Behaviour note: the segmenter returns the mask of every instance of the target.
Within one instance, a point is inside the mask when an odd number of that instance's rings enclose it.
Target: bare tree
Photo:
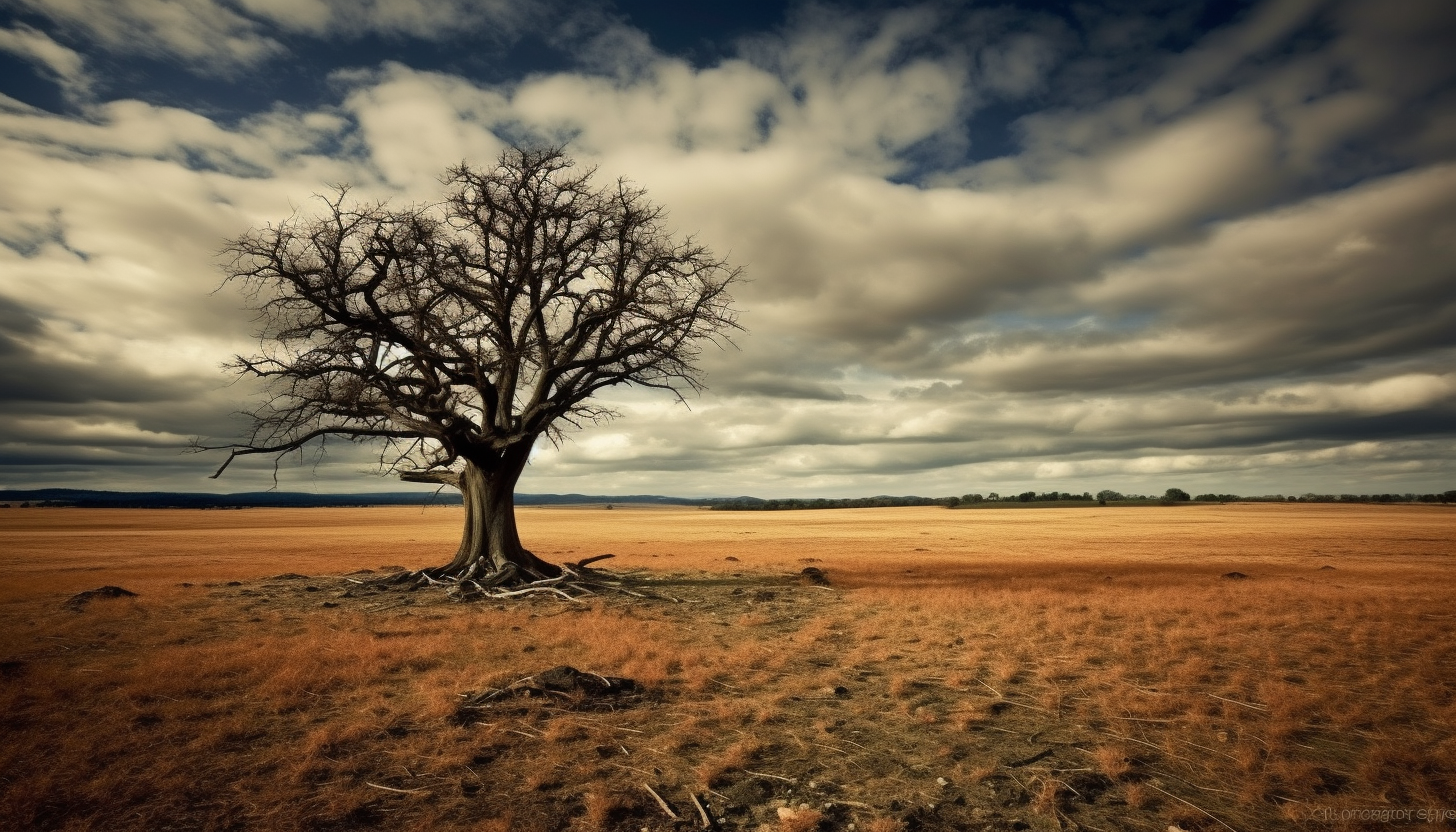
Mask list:
[[[604,388],[628,383],[677,394],[702,388],[696,362],[704,343],[722,343],[737,326],[729,289],[740,273],[690,238],[675,239],[664,225],[664,211],[623,180],[601,188],[559,148],[506,150],[491,171],[460,164],[445,173],[446,198],[439,204],[404,208],[349,202],[346,186],[324,199],[327,211],[251,230],[228,244],[227,279],[244,282],[261,315],[260,352],[230,364],[238,374],[266,379],[269,394],[252,416],[251,434],[243,442],[206,449],[232,451],[214,478],[238,455],[281,455],[334,438],[378,443],[380,468],[408,481],[450,484],[462,491],[467,519],[455,559],[422,574],[498,585],[557,575],[559,568],[538,558],[521,544],[514,517],[514,489],[538,436],[559,443],[562,429],[615,416],[590,399]]]

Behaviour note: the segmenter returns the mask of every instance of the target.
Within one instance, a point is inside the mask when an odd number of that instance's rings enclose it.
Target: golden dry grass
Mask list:
[[[541,555],[561,562],[613,551],[611,566],[700,577],[673,591],[688,602],[483,605],[321,605],[341,584],[256,580],[282,571],[318,575],[437,561],[454,546],[459,509],[248,510],[231,512],[10,509],[0,514],[0,827],[50,829],[639,829],[671,826],[640,786],[650,781],[690,816],[689,790],[726,815],[725,827],[920,828],[1055,828],[1070,819],[1097,828],[1365,828],[1340,810],[1456,808],[1456,655],[1449,635],[1456,575],[1456,514],[1442,507],[1240,505],[1024,511],[901,509],[736,513],[678,510],[522,509],[522,533]],[[648,703],[607,713],[535,709],[459,724],[455,696],[561,663],[641,680],[653,693]],[[836,589],[739,587],[732,582],[796,572],[808,562],[829,572]],[[68,594],[106,584],[126,586],[142,596],[63,610]]]

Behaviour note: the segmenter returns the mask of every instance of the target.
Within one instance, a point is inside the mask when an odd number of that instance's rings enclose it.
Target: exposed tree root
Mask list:
[[[562,565],[560,576],[545,577],[511,563],[492,573],[477,577],[468,572],[464,577],[443,574],[440,567],[396,573],[380,580],[383,584],[416,588],[443,587],[447,594],[460,601],[503,600],[537,594],[551,594],[579,604],[583,596],[615,592],[642,598],[672,599],[628,588],[622,577],[590,568],[586,565],[615,556],[609,553]]]

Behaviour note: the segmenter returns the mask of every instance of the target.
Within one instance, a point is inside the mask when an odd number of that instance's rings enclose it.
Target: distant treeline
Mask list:
[[[1413,493],[1393,494],[1356,494],[1324,495],[1309,493],[1297,496],[1272,495],[1250,496],[1203,494],[1194,497],[1194,501],[1211,502],[1286,502],[1321,503],[1456,503],[1456,490],[1450,490],[1440,493],[1417,494]]]
[[[994,492],[984,496],[976,493],[942,499],[937,502],[955,507],[989,503],[1077,502],[1103,504],[1116,503],[1152,503],[1171,504],[1183,502],[1286,502],[1311,503],[1456,503],[1456,490],[1425,494],[1408,493],[1400,494],[1357,494],[1324,495],[1311,493],[1295,496],[1288,496],[1280,494],[1253,496],[1207,493],[1194,496],[1179,488],[1169,488],[1161,495],[1124,494],[1110,489],[1099,491],[1095,496],[1088,491],[1079,495],[1063,492],[1025,492],[1015,495],[1000,495]]]
[[[902,507],[915,506],[955,505],[959,498],[931,498],[912,496],[901,497],[887,496],[860,498],[826,499],[822,498],[806,499],[791,498],[781,499],[764,499],[749,497],[741,497],[722,500],[708,500],[702,501],[714,510],[737,511],[764,511],[820,509]]]
[[[900,497],[884,496],[838,499],[765,499],[746,497],[702,501],[714,510],[755,511],[920,506],[944,506],[950,508],[988,507],[1011,504],[1101,505],[1114,504],[1139,505],[1202,502],[1389,503],[1456,503],[1456,490],[1427,494],[1406,493],[1402,494],[1324,495],[1310,493],[1296,496],[1274,495],[1248,496],[1209,493],[1191,496],[1180,488],[1170,488],[1161,495],[1125,494],[1111,490],[1104,490],[1097,493],[1039,492],[1028,491],[1012,495],[970,493],[966,495],[934,498],[913,496]]]

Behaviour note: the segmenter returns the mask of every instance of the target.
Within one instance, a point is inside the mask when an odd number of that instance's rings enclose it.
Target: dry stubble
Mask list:
[[[680,797],[691,788],[742,828],[777,819],[763,811],[807,797],[838,804],[825,823],[952,824],[985,806],[988,820],[1141,817],[1191,828],[1255,828],[1305,818],[1319,808],[1452,805],[1456,789],[1456,657],[1449,642],[1453,514],[1437,507],[1245,506],[1020,511],[908,509],[777,513],[523,509],[523,535],[548,559],[569,560],[612,551],[614,567],[753,578],[823,567],[838,590],[799,588],[703,596],[702,605],[532,603],[507,607],[321,608],[338,582],[292,593],[299,603],[270,600],[267,582],[236,589],[202,586],[284,572],[334,575],[385,564],[426,565],[450,549],[461,516],[456,509],[261,510],[226,512],[11,510],[0,516],[0,651],[5,748],[0,751],[0,816],[37,828],[146,829],[181,818],[197,828],[633,828],[663,821],[639,787],[647,779]],[[453,718],[457,692],[497,685],[559,662],[638,679],[656,692],[650,704],[613,713],[563,713],[541,708],[462,726]],[[59,607],[68,593],[114,583],[142,592],[141,598],[93,603],[80,615]]]

